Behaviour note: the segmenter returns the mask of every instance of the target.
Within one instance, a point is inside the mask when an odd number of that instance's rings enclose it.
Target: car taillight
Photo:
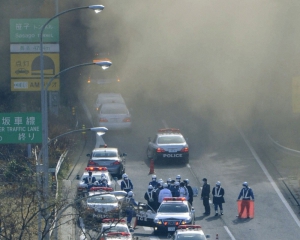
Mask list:
[[[116,162],[111,163],[111,165],[118,165],[122,164],[118,161],[114,161]]]
[[[129,118],[125,118],[124,117],[123,122],[131,122],[131,119]]]
[[[185,147],[181,149],[180,152],[189,152],[189,148],[187,147]]]
[[[165,150],[161,148],[157,148],[156,152],[161,153],[161,152],[165,152]]]
[[[99,122],[108,122],[108,120],[104,118],[100,118]]]

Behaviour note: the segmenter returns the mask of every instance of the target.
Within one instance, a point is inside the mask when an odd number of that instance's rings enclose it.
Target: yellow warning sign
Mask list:
[[[11,77],[12,79],[17,78],[31,78],[29,79],[36,78],[40,78],[40,54],[36,53],[22,53],[20,54],[11,54]],[[59,53],[44,53],[44,77],[46,78],[50,78],[54,76],[59,73],[60,69],[59,60]]]
[[[11,91],[41,91],[40,79],[11,79]],[[59,79],[54,79],[51,83],[48,88],[48,91],[59,91],[60,87],[60,83]],[[45,79],[44,82],[45,87],[51,79]]]

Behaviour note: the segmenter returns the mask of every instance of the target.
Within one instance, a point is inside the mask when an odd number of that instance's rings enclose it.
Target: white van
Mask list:
[[[125,102],[121,94],[115,93],[100,93],[99,95],[98,93],[97,99],[95,103],[95,107],[98,112],[100,105],[104,104],[105,103],[121,103],[125,104]]]

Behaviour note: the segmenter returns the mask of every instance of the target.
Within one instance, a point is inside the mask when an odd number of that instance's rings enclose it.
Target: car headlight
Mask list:
[[[182,221],[181,224],[184,224],[182,225],[186,224],[190,224],[192,220],[192,218],[190,217],[187,219]]]
[[[155,218],[154,221],[154,223],[158,224],[162,224],[162,221],[159,219]]]

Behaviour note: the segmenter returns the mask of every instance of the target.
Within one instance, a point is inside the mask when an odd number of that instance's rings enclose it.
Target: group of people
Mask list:
[[[87,173],[90,175],[84,178],[83,179],[84,183],[87,184],[87,188],[90,189],[90,188],[95,186],[98,187],[109,187],[107,178],[105,174],[104,173],[100,175],[100,179],[98,181],[95,176],[93,176],[91,171]]]
[[[187,179],[181,181],[181,175],[177,175],[174,181],[170,178],[169,177],[165,183],[162,179],[157,180],[157,176],[156,175],[152,175],[152,179],[149,183],[148,188],[144,195],[144,198],[152,209],[156,211],[165,197],[185,197],[188,202],[192,205],[193,203],[193,197],[194,195],[192,187],[189,184],[189,180]]]
[[[225,203],[224,194],[225,196],[225,191],[223,187],[221,187],[221,182],[217,180],[215,187],[214,186],[211,192],[210,190],[210,186],[207,181],[207,178],[202,178],[203,184],[201,194],[201,199],[203,200],[203,204],[205,209],[204,215],[210,215],[210,204],[209,206],[210,193],[212,193],[213,197],[213,201],[215,212],[215,216],[221,215],[225,214],[223,212],[223,203]],[[241,211],[236,217],[240,217],[245,208],[247,209],[247,216],[249,219],[249,200],[253,200],[254,202],[254,197],[253,190],[249,187],[247,181],[242,184],[243,187],[240,192],[238,196],[237,201],[241,199],[243,200]]]

